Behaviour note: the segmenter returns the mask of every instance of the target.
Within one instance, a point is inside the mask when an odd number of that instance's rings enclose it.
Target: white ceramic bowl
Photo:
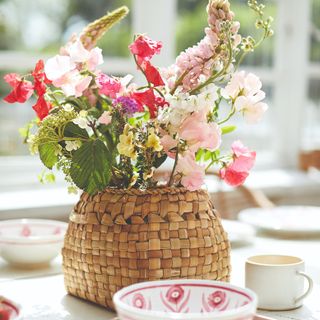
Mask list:
[[[183,279],[179,280],[171,280],[144,282],[132,285],[122,289],[115,294],[113,300],[120,320],[169,320],[173,319],[196,320],[252,320],[256,311],[257,299],[255,293],[248,289],[237,287],[228,283],[206,280],[194,280]]]
[[[63,240],[67,227],[67,223],[52,220],[38,219],[21,219],[17,220],[10,220],[0,221],[0,255],[8,262],[16,265],[31,266],[44,264],[48,263],[59,254],[63,245]]]

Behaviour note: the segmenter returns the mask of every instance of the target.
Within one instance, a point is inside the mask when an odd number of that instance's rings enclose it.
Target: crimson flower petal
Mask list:
[[[3,100],[9,103],[14,103],[16,102],[23,103],[29,99],[34,91],[32,83],[29,81],[23,80],[18,74],[12,73],[4,76],[4,79],[13,89]]]
[[[142,64],[143,71],[144,70],[147,81],[151,83],[155,86],[161,86],[165,85],[165,84],[157,68],[152,65],[149,61],[147,61]]]
[[[35,105],[32,107],[36,113],[40,120],[42,120],[48,115],[50,110],[52,107],[51,103],[46,101],[44,98],[44,96],[39,96],[39,97]]]

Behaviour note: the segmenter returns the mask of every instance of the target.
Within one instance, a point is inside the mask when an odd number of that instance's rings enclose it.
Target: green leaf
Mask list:
[[[56,164],[58,160],[57,151],[61,148],[57,143],[51,142],[49,143],[47,143],[39,145],[38,149],[39,151],[40,158],[43,163],[47,168],[52,169],[52,167]]]
[[[72,164],[70,170],[70,175],[72,179],[76,186],[90,194],[94,194],[105,189],[110,179],[110,153],[105,144],[101,140],[97,139],[97,140],[85,142],[79,149],[74,152],[72,159]]]
[[[81,128],[77,125],[72,122],[69,122],[65,127],[64,132],[64,136],[67,137],[73,137],[87,139],[89,138],[89,136],[86,130]]]
[[[233,132],[236,128],[236,126],[231,125],[229,126],[225,126],[221,128],[222,134],[227,134]]]
[[[208,151],[205,151],[204,157],[204,161],[206,161],[210,160],[212,156],[212,152]]]
[[[202,158],[204,154],[204,150],[203,149],[199,149],[196,154],[196,161],[200,161]]]

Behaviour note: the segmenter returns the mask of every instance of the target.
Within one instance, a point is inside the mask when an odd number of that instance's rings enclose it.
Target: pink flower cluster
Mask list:
[[[89,50],[85,49],[81,41],[77,39],[76,41],[69,44],[61,50],[61,54],[47,60],[45,67],[45,72],[48,79],[52,81],[53,85],[61,88],[66,96],[71,96],[80,97],[88,87],[92,79],[92,77],[88,75],[82,75],[80,71],[84,70],[93,71],[95,70],[97,66],[103,63],[102,51],[99,47]]]
[[[238,186],[244,183],[249,174],[249,172],[255,163],[256,153],[251,151],[247,148],[239,141],[235,141],[232,145],[233,157],[232,161],[225,167],[220,170],[220,175],[223,180],[227,183],[232,186]]]
[[[181,53],[176,59],[175,69],[177,69],[176,76],[178,78],[183,75],[182,84],[184,91],[189,91],[197,87],[201,81],[207,80],[212,75],[212,71],[217,68],[220,68],[220,56],[216,51],[217,47],[221,45],[221,38],[220,36],[222,21],[232,21],[234,17],[233,13],[230,9],[229,1],[211,0],[207,6],[208,20],[209,27],[205,28],[205,37],[196,45]],[[231,28],[233,45],[234,47],[238,46],[241,40],[241,36],[237,34],[240,26],[239,22],[233,22],[233,27]],[[170,72],[164,70],[163,75],[167,77],[169,85],[173,83],[170,80]]]

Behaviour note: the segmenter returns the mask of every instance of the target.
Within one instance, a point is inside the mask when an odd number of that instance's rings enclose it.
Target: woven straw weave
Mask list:
[[[179,278],[188,278],[211,279],[225,281],[229,281],[230,267],[229,257],[230,246],[218,216],[211,203],[207,192],[203,190],[191,192],[183,188],[160,188],[143,191],[132,189],[128,190],[110,189],[93,196],[83,193],[72,214],[66,235],[63,251],[63,264],[66,290],[71,294],[113,309],[112,297],[115,292],[121,288],[137,282],[152,280]]]

